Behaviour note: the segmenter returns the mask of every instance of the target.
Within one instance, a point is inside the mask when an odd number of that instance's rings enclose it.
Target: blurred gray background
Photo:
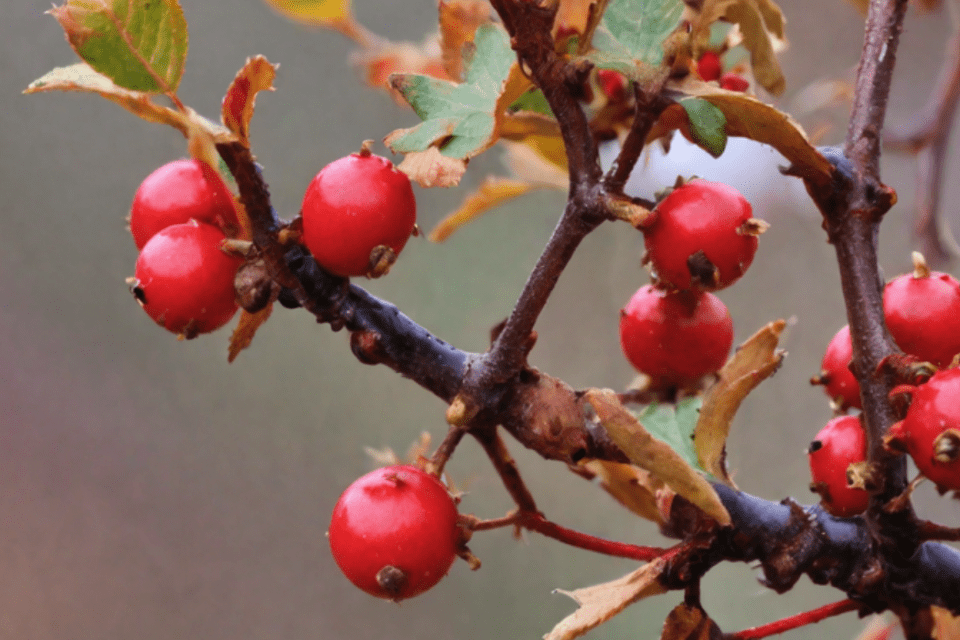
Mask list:
[[[552,589],[584,586],[626,574],[635,564],[574,550],[533,534],[518,543],[505,531],[479,534],[470,545],[485,565],[475,574],[459,562],[437,589],[400,605],[375,600],[352,587],[335,568],[324,537],[333,503],[350,481],[372,468],[363,446],[405,448],[426,429],[438,440],[445,431],[442,403],[383,367],[365,367],[351,357],[345,338],[301,313],[279,310],[234,365],[226,364],[227,330],[184,343],[154,325],[133,301],[125,284],[137,254],[123,222],[136,186],[153,169],[186,153],[178,132],[142,122],[106,101],[85,94],[20,96],[30,81],[75,59],[43,0],[5,5],[0,41],[0,496],[0,639],[291,640],[307,638],[473,640],[540,637],[575,606]],[[758,215],[772,222],[752,269],[738,285],[721,293],[736,322],[738,341],[776,317],[793,319],[783,345],[790,353],[782,370],[745,401],[729,443],[730,462],[740,487],[772,500],[792,496],[809,503],[805,446],[831,415],[822,392],[808,385],[828,340],[845,321],[831,249],[800,186],[778,178],[772,151],[749,151],[721,167],[676,159],[665,173],[723,174],[749,192]],[[280,212],[294,215],[308,181],[323,165],[417,118],[383,94],[364,87],[347,61],[354,45],[335,33],[307,29],[281,18],[258,0],[217,3],[181,0],[191,29],[190,53],[180,95],[185,103],[215,118],[223,91],[248,55],[261,53],[281,66],[275,94],[261,94],[251,133]],[[368,285],[426,327],[464,349],[485,349],[489,328],[507,314],[563,204],[560,193],[537,192],[465,228],[444,245],[413,239],[391,276]],[[574,260],[541,319],[533,364],[578,386],[624,386],[633,375],[617,346],[617,311],[647,276],[639,265],[642,237],[624,226],[609,224],[592,234]],[[793,110],[798,90],[819,78],[851,78],[862,40],[862,19],[846,3],[784,1],[792,47],[783,57],[789,90],[779,104]],[[652,527],[622,510],[598,488],[509,443],[545,514],[563,524],[618,539],[664,545]],[[749,566],[728,564],[710,573],[703,588],[705,608],[729,632],[842,598],[841,593],[803,583],[783,598],[759,586]],[[946,15],[920,16],[910,11],[887,122],[902,122],[925,101],[951,27]],[[911,159],[887,154],[882,175],[901,196],[882,233],[883,267],[890,276],[909,267],[907,216],[914,197]],[[365,26],[393,40],[419,40],[434,27],[434,0],[356,1],[356,12]],[[512,505],[476,445],[466,440],[447,470],[468,490],[461,509],[487,517],[502,515]],[[635,606],[588,638],[657,638],[664,616],[681,598],[676,592]],[[475,161],[458,190],[417,191],[421,227],[429,229],[489,173],[502,172],[495,151]],[[852,638],[863,623],[850,614],[786,636]],[[957,506],[924,485],[917,494],[922,514],[958,525]],[[828,124],[823,143],[842,140],[846,106],[801,117],[810,132]],[[960,183],[947,180],[944,206],[955,210]]]

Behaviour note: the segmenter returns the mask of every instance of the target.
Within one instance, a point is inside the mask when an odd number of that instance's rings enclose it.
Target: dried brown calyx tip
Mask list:
[[[407,574],[403,570],[391,565],[386,565],[376,573],[376,580],[379,587],[389,596],[393,599],[396,599],[402,591],[407,582],[408,578]]]
[[[360,150],[357,152],[359,156],[364,157],[368,157],[372,155],[372,145],[374,144],[374,140],[370,139],[367,139],[362,142]]]
[[[913,277],[918,279],[930,277],[931,271],[922,253],[915,251],[912,254],[912,260],[914,269],[913,272]]]
[[[369,267],[366,275],[370,278],[379,278],[388,273],[390,269],[397,259],[397,254],[391,247],[384,245],[377,245],[370,253]]]
[[[737,229],[737,233],[740,235],[748,235],[757,237],[764,233],[770,228],[770,224],[764,220],[757,218],[750,218],[741,224]]]
[[[948,464],[956,460],[960,455],[960,431],[953,429],[947,429],[935,439],[933,450],[933,457],[936,462],[944,464]]]

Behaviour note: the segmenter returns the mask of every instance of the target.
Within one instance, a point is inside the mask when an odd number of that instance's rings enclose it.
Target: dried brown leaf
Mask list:
[[[671,611],[665,621],[660,640],[721,640],[723,636],[722,632],[713,620],[709,618],[702,609],[681,603]]]
[[[784,357],[784,352],[777,349],[779,338],[786,325],[785,321],[779,320],[766,325],[740,346],[736,352],[718,373],[718,381],[707,390],[694,433],[694,446],[702,467],[715,476],[732,485],[724,465],[725,445],[732,420],[744,398],[761,382],[775,372]]]
[[[490,3],[479,0],[441,0],[439,6],[439,21],[441,60],[443,66],[449,78],[459,80],[463,73],[462,51],[465,44],[473,41],[476,30],[479,26],[490,19]]]
[[[936,606],[932,606],[931,610],[934,620],[934,628],[932,636],[935,640],[960,640],[960,617],[955,616],[946,609]]]
[[[249,148],[249,125],[254,112],[256,96],[259,91],[274,91],[273,83],[279,65],[272,65],[262,54],[247,59],[245,65],[237,74],[231,83],[223,99],[221,117],[225,126],[238,137],[239,141],[245,146]]]
[[[614,442],[634,464],[646,469],[672,489],[698,507],[722,525],[730,524],[730,516],[711,485],[680,456],[674,449],[664,442],[653,437],[633,415],[622,406],[616,393],[608,389],[590,389],[583,398],[593,407],[600,421]]]
[[[489,176],[485,180],[477,190],[468,195],[457,210],[448,215],[435,226],[428,236],[431,241],[440,242],[445,240],[462,226],[474,220],[495,207],[505,202],[544,186],[521,180]]]
[[[246,311],[242,311],[241,318],[231,336],[228,357],[228,362],[233,362],[241,351],[249,347],[259,327],[265,323],[272,313],[273,303],[271,302],[264,308],[258,312],[253,314]]]
[[[463,159],[444,156],[437,147],[430,147],[424,151],[407,153],[404,159],[396,168],[425,188],[436,187],[450,187],[458,185],[466,170],[467,162]]]
[[[659,524],[663,523],[663,518],[658,507],[657,494],[665,485],[650,472],[635,465],[598,460],[589,460],[581,463],[581,466],[596,475],[599,479],[601,487],[620,503],[635,514]]]
[[[669,83],[669,87],[682,94],[703,98],[722,111],[726,119],[726,135],[744,137],[772,146],[790,162],[793,173],[811,181],[817,186],[829,185],[832,174],[832,165],[810,142],[801,126],[788,115],[771,106],[743,93],[724,90],[716,86],[688,76],[682,81]],[[693,140],[688,127],[686,111],[678,103],[667,108],[648,137],[648,141],[656,140],[674,129],[680,129],[687,139]]]
[[[658,558],[625,576],[609,582],[569,592],[559,589],[555,592],[567,595],[576,601],[579,607],[574,613],[565,618],[544,636],[544,640],[571,640],[580,636],[610,619],[631,604],[644,598],[666,592],[665,588],[657,581],[666,566],[664,559]]]

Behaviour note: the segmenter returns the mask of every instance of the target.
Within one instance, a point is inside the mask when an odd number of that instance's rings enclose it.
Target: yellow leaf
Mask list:
[[[701,466],[710,473],[732,485],[724,465],[725,445],[732,420],[744,398],[761,382],[776,371],[785,354],[777,349],[779,338],[786,325],[782,319],[768,324],[756,333],[742,345],[718,373],[718,380],[707,391],[694,432],[694,444]]]
[[[474,220],[484,213],[505,202],[513,199],[531,191],[544,186],[520,180],[489,176],[476,191],[468,195],[464,201],[458,209],[444,218],[430,233],[428,237],[432,242],[441,242],[445,240],[462,226]]]
[[[934,620],[934,628],[932,636],[935,640],[960,640],[960,617],[954,615],[944,608],[936,606],[931,606],[931,610]]]
[[[659,558],[622,577],[606,583],[580,589],[570,592],[558,589],[555,593],[561,593],[574,599],[579,608],[555,626],[553,630],[544,636],[544,640],[571,640],[580,636],[610,619],[631,604],[647,597],[664,593],[666,589],[657,581],[666,566],[666,562]]]
[[[631,462],[649,471],[677,493],[691,502],[722,525],[730,524],[730,517],[712,486],[675,451],[666,443],[652,436],[634,416],[623,407],[614,391],[607,389],[591,389],[586,392],[584,398],[594,409],[600,422],[615,443]]]
[[[271,7],[286,17],[304,24],[337,30],[362,45],[366,45],[377,39],[356,22],[352,13],[350,0],[263,0]]]
[[[547,185],[565,191],[569,186],[569,179],[565,151],[562,140],[558,138],[546,138],[539,136],[532,136],[522,142],[513,142],[501,141],[501,145],[505,150],[504,163],[515,177],[530,182]]]

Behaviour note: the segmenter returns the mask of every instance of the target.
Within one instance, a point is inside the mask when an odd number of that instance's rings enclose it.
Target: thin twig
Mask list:
[[[519,522],[523,527],[571,546],[615,557],[627,558],[642,561],[650,561],[664,555],[668,549],[636,545],[608,540],[573,530],[551,522],[538,513],[525,513],[521,512]]]
[[[859,606],[854,601],[846,599],[805,612],[784,618],[780,620],[757,627],[726,635],[724,640],[755,640],[782,633],[800,627],[816,623],[830,617],[857,610]]]

